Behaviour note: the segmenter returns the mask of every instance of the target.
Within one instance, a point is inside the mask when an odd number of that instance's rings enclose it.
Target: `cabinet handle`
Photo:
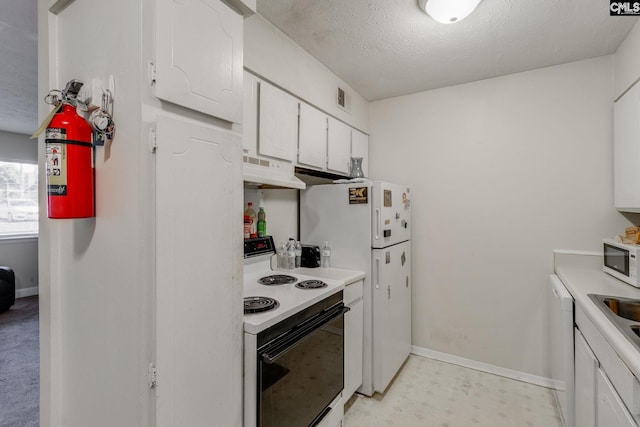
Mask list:
[[[376,267],[374,281],[376,290],[377,289],[379,289],[379,285],[380,265],[380,259],[378,258],[375,259]]]
[[[381,226],[381,213],[379,208],[377,208],[375,209],[376,215],[376,227],[375,240],[378,240],[379,238]]]
[[[392,298],[391,297],[391,288],[389,284],[388,286],[388,299]]]

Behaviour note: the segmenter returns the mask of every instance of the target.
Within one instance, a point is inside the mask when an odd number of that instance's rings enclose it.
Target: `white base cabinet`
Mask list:
[[[575,403],[576,427],[638,427],[637,420],[631,415],[631,411],[637,415],[637,403],[640,399],[640,384],[601,333],[581,309],[576,306],[575,327],[575,375],[576,397]]]
[[[597,421],[597,426],[606,427],[638,427],[630,415],[620,397],[611,383],[605,374],[601,369],[597,369],[596,379],[597,399],[596,405]]]
[[[344,345],[344,383],[343,398],[346,403],[362,384],[363,372],[363,339],[364,317],[363,292],[364,279],[345,286],[344,297],[344,302],[351,310],[344,315],[345,342]]]
[[[598,368],[598,362],[595,356],[589,347],[580,331],[576,327],[575,331],[575,405],[575,427],[595,427],[595,408],[596,372]]]

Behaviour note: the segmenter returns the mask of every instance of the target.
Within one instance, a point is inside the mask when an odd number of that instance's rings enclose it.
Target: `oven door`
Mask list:
[[[339,304],[282,335],[258,350],[258,427],[303,427],[316,425],[330,410],[329,405],[342,390],[344,381],[344,313],[350,309]]]

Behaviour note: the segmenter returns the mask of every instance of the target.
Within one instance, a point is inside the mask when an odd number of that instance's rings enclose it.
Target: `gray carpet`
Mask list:
[[[0,427],[38,427],[39,423],[39,336],[38,313],[38,296],[17,299],[15,305],[8,311],[0,313]]]

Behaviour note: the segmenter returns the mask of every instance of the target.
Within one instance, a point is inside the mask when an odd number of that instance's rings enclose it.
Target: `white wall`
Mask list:
[[[153,297],[152,276],[153,242],[151,232],[153,223],[151,165],[152,155],[142,126],[141,99],[143,80],[141,42],[142,11],[147,2],[85,0],[72,2],[57,16],[48,12],[49,0],[38,0],[39,100],[43,99],[49,89],[62,89],[71,78],[82,80],[90,91],[95,78],[107,89],[110,74],[115,78],[114,115],[117,131],[113,144],[95,149],[96,189],[96,218],[61,220],[40,219],[40,289],[41,377],[40,422],[42,427],[110,427],[117,426],[140,427],[152,426],[152,391],[147,384],[147,374],[153,347],[152,311]],[[40,137],[40,208],[44,209],[44,145]],[[41,101],[39,115],[41,121],[51,109]]]
[[[545,359],[548,276],[552,271],[552,248],[599,250],[602,237],[622,232],[629,222],[613,208],[612,179],[612,130],[613,58],[609,56],[375,102],[371,104],[370,164],[373,178],[407,184],[412,188],[413,226],[413,345],[543,377],[550,376]]]
[[[244,20],[244,66],[251,71],[287,90],[327,113],[368,134],[368,102],[358,94],[321,63],[296,44],[283,33],[259,15],[256,14]],[[336,93],[338,86],[344,89],[351,95],[352,103],[352,113],[348,113],[336,106]]]
[[[244,208],[246,209],[248,202],[252,202],[254,209],[257,213],[260,206],[264,208],[266,214],[267,230],[267,234],[272,236],[276,245],[282,242],[287,242],[289,238],[298,239],[298,190],[290,189],[257,189],[245,188],[244,193]]]
[[[34,295],[38,294],[38,239],[34,237],[32,238],[0,239],[0,265],[7,266],[13,269],[16,277],[16,297],[21,297]]]

